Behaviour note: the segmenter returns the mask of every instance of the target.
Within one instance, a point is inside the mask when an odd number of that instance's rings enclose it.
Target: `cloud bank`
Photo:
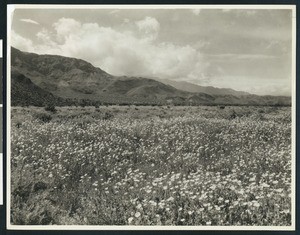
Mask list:
[[[43,54],[55,54],[79,58],[86,60],[108,72],[115,75],[141,76],[150,77],[177,78],[189,78],[196,79],[203,71],[205,64],[202,60],[201,54],[195,49],[189,45],[183,46],[179,46],[168,42],[160,43],[156,41],[160,30],[160,24],[154,17],[145,17],[144,19],[132,23],[132,30],[118,31],[109,27],[102,27],[95,23],[82,23],[70,18],[62,18],[53,24],[53,31],[44,29],[37,33],[38,44],[33,46],[33,41],[22,37],[12,30],[12,45],[22,50]]]
[[[258,94],[290,95],[291,87],[291,35],[289,16],[288,12],[241,10],[208,11],[197,9],[191,9],[187,11],[171,11],[135,12],[115,10],[100,13],[91,11],[88,16],[79,11],[75,19],[73,14],[60,14],[61,17],[54,16],[47,11],[48,17],[39,19],[40,24],[30,19],[33,13],[23,14],[15,20],[11,34],[12,46],[27,52],[34,52],[40,54],[52,54],[73,57],[83,59],[113,75],[140,76],[152,78],[157,77],[180,81],[185,81],[204,86],[226,87]],[[23,22],[27,23],[26,30]]]

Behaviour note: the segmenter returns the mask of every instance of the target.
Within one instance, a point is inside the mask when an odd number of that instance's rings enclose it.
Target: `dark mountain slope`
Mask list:
[[[36,85],[28,78],[18,72],[13,70],[12,73],[12,77],[15,79],[12,79],[11,88],[11,103],[13,106],[17,105],[24,106],[29,105],[42,106],[46,106],[46,105],[59,103],[63,101],[61,98],[56,97],[49,92],[46,91],[42,89]]]
[[[106,86],[113,80],[113,76],[110,75],[98,68],[96,68],[83,60],[53,55],[39,55],[32,53],[28,53],[22,52],[12,47],[12,57],[11,61],[12,67],[32,80],[32,82],[41,88],[49,91],[55,95],[66,98],[87,98],[86,95],[96,95],[97,91],[102,89]]]

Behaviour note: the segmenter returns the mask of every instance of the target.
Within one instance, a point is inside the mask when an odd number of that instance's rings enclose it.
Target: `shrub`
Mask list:
[[[52,120],[52,116],[48,114],[44,113],[37,113],[36,115],[35,113],[35,118],[45,123],[47,123],[51,121]]]
[[[113,115],[111,113],[107,112],[106,112],[103,118],[104,120],[108,120],[113,118]]]
[[[54,105],[47,105],[45,108],[45,110],[53,113],[56,113],[57,111]]]

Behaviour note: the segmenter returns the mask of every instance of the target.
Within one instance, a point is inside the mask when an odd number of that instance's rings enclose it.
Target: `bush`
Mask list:
[[[56,113],[57,111],[54,105],[47,105],[45,108],[45,110],[53,113]]]
[[[45,123],[47,123],[51,121],[52,120],[52,116],[48,114],[44,113],[37,113],[36,115],[35,113],[35,118]]]
[[[104,120],[108,120],[113,118],[114,117],[111,113],[107,112],[106,112],[103,118]]]

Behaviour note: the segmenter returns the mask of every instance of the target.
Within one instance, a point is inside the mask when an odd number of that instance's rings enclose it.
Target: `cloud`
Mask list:
[[[253,93],[259,95],[273,95],[277,96],[278,95],[287,96],[291,96],[291,87],[290,83],[285,81],[286,82],[278,83],[280,84],[269,82],[267,82],[264,84],[259,83],[259,85],[253,85],[248,88],[248,92],[251,93]]]
[[[20,19],[20,21],[32,24],[39,25],[39,23],[31,19]]]
[[[229,87],[236,90],[246,91],[252,94],[263,95],[276,95],[291,96],[291,86],[290,79],[280,79],[282,80],[275,79],[271,79],[253,76],[242,76],[244,75],[235,76],[223,74],[224,75],[217,76],[212,80],[210,80],[208,84],[215,87],[221,87],[219,88]]]
[[[211,54],[206,56],[217,59],[226,60],[261,60],[274,59],[278,59],[279,57],[277,56],[261,54]]]
[[[193,45],[194,48],[199,49],[206,48],[210,46],[211,44],[212,43],[206,40],[200,40],[195,43]]]
[[[153,11],[136,12],[130,11],[108,10],[104,14],[92,11],[90,16],[76,15],[75,19],[67,18],[63,12],[58,19],[56,14],[49,18],[49,21],[55,24],[42,24],[46,29],[39,27],[30,28],[18,31],[25,23],[18,20],[13,23],[13,45],[24,51],[31,51],[42,54],[56,54],[84,59],[114,75],[127,75],[166,78],[176,80],[183,80],[203,85],[223,86],[242,90],[254,87],[254,81],[260,86],[262,81],[280,80],[291,76],[291,20],[290,11],[239,9],[233,9],[200,10],[192,8],[180,11]],[[39,19],[33,15],[24,18]],[[210,21],[210,28],[206,23]],[[83,23],[85,22],[98,22],[96,23]],[[252,81],[248,85],[246,81]]]
[[[51,54],[61,54],[61,51],[58,46],[57,42],[56,42],[52,39],[56,37],[56,35],[52,35],[51,32],[50,32],[44,28],[36,34],[36,36],[38,40],[41,44],[37,46],[38,47],[34,50],[40,53],[43,50],[47,52],[47,51],[51,51]]]
[[[13,30],[11,32],[11,45],[21,50],[26,51],[34,51],[33,45],[32,41],[26,38],[25,38],[18,34]]]
[[[67,18],[62,18],[57,21],[57,22],[53,24],[53,26],[56,31],[57,35],[57,39],[61,41],[66,40],[66,37],[69,37],[76,34],[76,31],[80,31],[81,29],[81,23],[73,19]]]
[[[141,34],[143,34],[146,38],[150,40],[154,40],[157,38],[160,28],[160,24],[155,18],[149,17],[145,17],[144,19],[136,22],[136,24]]]
[[[139,21],[128,23],[131,24],[130,30],[116,30],[110,27],[102,27],[95,23],[81,23],[73,19],[62,18],[53,24],[53,28],[51,32],[45,29],[43,29],[36,34],[38,43],[33,46],[31,41],[20,36],[13,32],[14,41],[12,45],[24,51],[30,51],[41,54],[55,54],[83,59],[108,72],[115,75],[154,77],[177,79],[181,78],[198,79],[199,75],[203,73],[203,70],[206,65],[203,61],[202,57],[198,50],[188,45],[184,46],[175,45],[169,42],[162,43],[155,40],[159,33],[160,25],[156,19],[151,17],[146,17]]]

